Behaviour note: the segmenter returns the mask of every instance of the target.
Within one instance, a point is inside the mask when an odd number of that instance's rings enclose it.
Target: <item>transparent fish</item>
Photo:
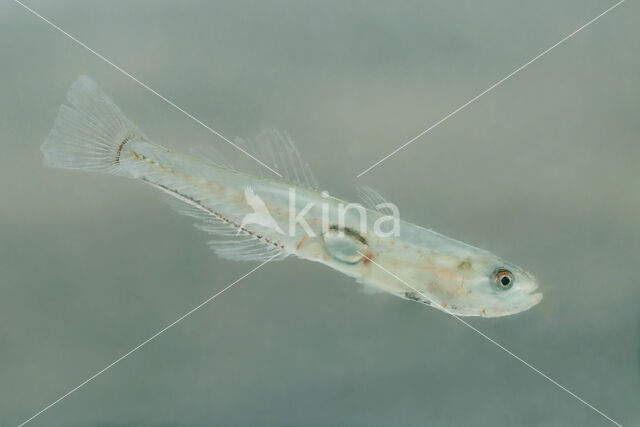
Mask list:
[[[62,105],[54,126],[42,147],[47,164],[56,167],[112,174],[140,180],[166,193],[170,202],[180,213],[196,218],[198,227],[214,236],[210,244],[215,253],[226,259],[261,261],[283,259],[291,255],[324,264],[356,279],[370,289],[389,293],[402,298],[420,302],[455,315],[493,317],[513,314],[529,309],[542,299],[533,276],[522,269],[490,253],[399,219],[396,234],[378,232],[377,226],[390,218],[378,208],[390,205],[375,191],[365,188],[362,195],[367,208],[343,210],[345,202],[319,190],[308,165],[301,158],[287,134],[272,130],[264,131],[253,141],[245,141],[244,146],[284,175],[284,180],[255,176],[236,170],[214,152],[192,155],[175,153],[150,141],[89,78],[81,76],[73,85],[67,96],[71,106]]]

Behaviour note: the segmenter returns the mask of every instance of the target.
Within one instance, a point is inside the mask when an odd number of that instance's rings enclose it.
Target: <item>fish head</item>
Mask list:
[[[466,316],[499,317],[518,313],[527,310],[540,302],[542,298],[542,293],[536,292],[538,284],[534,276],[530,273],[521,268],[485,251],[478,253],[466,253],[460,257],[448,257],[447,266],[440,265],[428,287],[429,294],[434,296],[433,303],[436,307],[455,315]]]

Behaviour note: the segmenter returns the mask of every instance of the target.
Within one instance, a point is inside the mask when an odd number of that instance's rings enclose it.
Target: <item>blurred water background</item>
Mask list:
[[[470,319],[471,323],[624,425],[640,425],[639,195],[640,5],[627,2],[363,177],[354,176],[383,156],[614,3],[591,0],[520,2],[443,0],[430,2],[302,1],[131,2],[29,1],[40,13],[228,137],[251,137],[267,126],[288,130],[323,187],[336,195],[353,201],[358,185],[371,185],[399,206],[403,218],[496,253],[536,273],[546,298],[531,311],[500,319]],[[602,417],[443,313],[389,296],[364,294],[353,280],[320,265],[290,259],[268,265],[34,420],[31,425],[54,426],[228,426],[609,425]],[[80,73],[93,77],[150,139],[179,151],[210,144],[251,168],[242,155],[200,126],[11,1],[0,4],[0,426],[18,424],[256,265],[217,259],[206,247],[207,237],[162,203],[158,193],[140,183],[115,177],[44,168],[40,148],[70,85]]]

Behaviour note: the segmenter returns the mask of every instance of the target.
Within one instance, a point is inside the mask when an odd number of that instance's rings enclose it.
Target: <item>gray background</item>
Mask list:
[[[531,311],[501,319],[470,319],[473,324],[624,425],[640,424],[639,189],[640,30],[638,2],[626,3],[362,178],[354,175],[614,3],[601,1],[476,2],[443,0],[426,2],[66,2],[28,2],[45,16],[227,136],[251,137],[266,126],[289,130],[325,190],[352,200],[358,185],[371,185],[399,205],[403,218],[499,254],[537,274],[545,299]],[[599,415],[443,313],[388,296],[367,296],[352,280],[322,266],[293,259],[268,265],[32,422],[34,426],[115,425],[608,425]],[[177,150],[212,143],[251,170],[255,168],[221,140],[15,4],[4,0],[0,9],[0,425],[16,425],[256,265],[217,259],[204,245],[208,238],[163,204],[154,190],[127,179],[44,168],[39,148],[77,74],[91,75],[152,140]]]

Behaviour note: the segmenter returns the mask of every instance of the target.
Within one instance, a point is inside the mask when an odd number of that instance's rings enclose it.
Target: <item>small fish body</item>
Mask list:
[[[216,155],[211,158],[175,153],[150,141],[89,78],[81,76],[66,95],[72,107],[62,105],[54,126],[42,147],[47,163],[55,167],[113,174],[143,181],[167,194],[169,202],[181,213],[197,219],[199,228],[215,236],[210,245],[218,255],[227,259],[264,261],[282,259],[294,255],[299,258],[321,263],[356,279],[367,287],[426,304],[455,315],[493,317],[513,314],[529,309],[541,300],[534,277],[522,269],[490,253],[383,213],[379,208],[392,206],[372,189],[363,190],[367,206],[349,204],[318,189],[309,167],[301,158],[287,135],[273,130],[262,132],[254,142],[256,149],[286,176],[284,180],[255,176],[233,169]],[[384,222],[394,226],[395,233],[381,230]]]

